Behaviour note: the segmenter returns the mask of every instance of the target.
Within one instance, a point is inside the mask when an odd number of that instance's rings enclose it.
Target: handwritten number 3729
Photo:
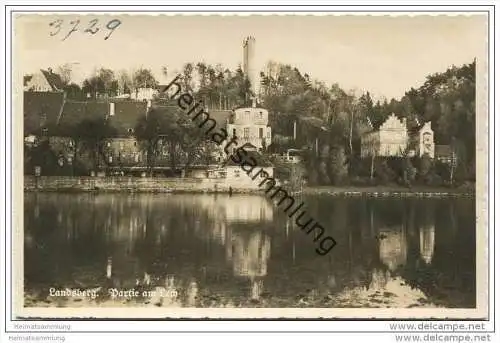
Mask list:
[[[103,28],[98,27],[99,19],[91,19],[88,23],[82,32],[87,33],[94,35]],[[61,18],[51,22],[48,25],[54,29],[50,32],[50,36],[54,36],[58,35],[63,28],[64,21]],[[112,19],[104,26],[109,32],[104,38],[104,40],[107,40],[115,30],[117,28],[121,25],[121,21],[117,19]],[[67,39],[72,33],[78,31],[80,28],[80,20],[76,19],[69,22],[69,30],[62,39],[63,41]]]

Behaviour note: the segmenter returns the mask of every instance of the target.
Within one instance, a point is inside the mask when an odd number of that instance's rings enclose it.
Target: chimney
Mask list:
[[[114,116],[115,114],[115,103],[111,102],[109,104],[109,116]]]
[[[252,107],[255,108],[256,108],[256,100],[254,97],[252,100]]]
[[[54,73],[52,72],[52,68],[48,67],[50,68],[47,68],[49,74],[50,74]]]

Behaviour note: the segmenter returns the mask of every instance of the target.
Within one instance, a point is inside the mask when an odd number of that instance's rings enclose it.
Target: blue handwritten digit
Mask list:
[[[57,35],[60,31],[62,27],[63,20],[59,19],[58,19],[54,21],[50,23],[49,22],[49,26],[55,26],[53,27],[57,29],[57,31],[53,32],[49,32],[50,36],[54,36]]]
[[[79,26],[80,20],[73,20],[75,21],[71,21],[70,24],[74,24],[73,28],[69,31],[67,35],[62,39],[63,41],[68,38],[71,34],[72,33],[78,30],[77,28],[78,24]]]
[[[107,23],[106,28],[110,30],[109,34],[105,37],[104,36],[104,40],[107,40],[111,35],[117,27],[121,25],[121,21],[117,19],[113,19]]]
[[[87,32],[92,34],[96,34],[99,30],[99,28],[95,27],[98,22],[98,19],[94,19],[89,22],[89,26],[90,25],[87,29],[86,28],[84,32],[87,33]]]

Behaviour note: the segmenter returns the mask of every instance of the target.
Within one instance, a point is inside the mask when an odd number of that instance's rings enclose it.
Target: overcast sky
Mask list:
[[[76,14],[68,16],[21,16],[16,20],[14,44],[16,53],[14,63],[24,74],[33,72],[40,68],[56,67],[65,63],[74,63],[74,80],[80,82],[96,67],[104,66],[115,70],[142,67],[150,68],[162,83],[174,77],[174,70],[180,70],[184,63],[202,61],[212,64],[219,63],[234,70],[243,60],[242,40],[249,35],[256,37],[256,63],[258,68],[263,70],[267,61],[271,60],[296,66],[300,71],[328,84],[337,83],[345,89],[357,89],[361,91],[369,91],[377,98],[399,98],[411,87],[417,87],[423,83],[427,74],[444,71],[448,66],[473,62],[474,57],[484,57],[487,40],[486,15],[464,16],[314,16],[172,16],[162,15],[106,16],[92,15],[84,16]],[[83,32],[91,19],[97,19],[99,31],[94,35]],[[110,31],[104,27],[111,20],[117,18],[122,22],[107,39],[103,39]],[[61,40],[73,27],[69,22],[76,19],[81,21],[77,31],[72,33],[65,41]],[[60,32],[51,36],[58,29],[48,24],[59,18],[63,20]],[[171,73],[165,81],[161,75],[161,66],[167,66]]]

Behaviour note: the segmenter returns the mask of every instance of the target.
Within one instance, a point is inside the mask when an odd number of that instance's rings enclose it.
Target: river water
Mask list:
[[[338,244],[325,256],[318,255],[313,238],[302,230],[266,197],[255,195],[90,194],[26,193],[24,201],[24,265],[25,307],[151,306],[206,307],[425,307],[474,308],[476,303],[475,199],[388,199],[344,198],[316,195],[302,197],[309,214],[324,226]]]

